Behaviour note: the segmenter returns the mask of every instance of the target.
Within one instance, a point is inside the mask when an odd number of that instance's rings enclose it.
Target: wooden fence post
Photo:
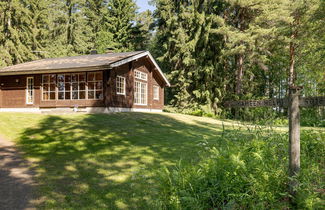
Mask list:
[[[300,166],[300,120],[299,99],[301,87],[290,87],[289,94],[289,105],[288,109],[289,113],[289,179],[290,177],[289,184],[289,192],[294,199],[296,192],[297,187],[299,183],[298,184],[297,175],[299,174]]]

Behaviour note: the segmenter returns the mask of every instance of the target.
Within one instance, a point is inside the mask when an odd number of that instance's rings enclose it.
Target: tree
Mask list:
[[[132,38],[134,27],[134,22],[137,8],[135,2],[132,0],[110,0],[107,5],[108,9],[108,13],[106,19],[104,20],[106,24],[105,27],[106,27],[105,32],[112,34],[113,39],[112,46],[106,46],[111,47],[116,49],[116,51],[130,51],[134,49],[134,44]]]
[[[33,38],[32,30],[30,26],[32,22],[32,14],[28,8],[29,3],[27,0],[23,1],[15,0],[6,1],[2,0],[0,3],[0,48],[1,58],[0,65],[4,66],[9,65],[20,63],[37,58],[32,52],[32,47],[31,42]]]
[[[106,18],[108,14],[107,3],[108,5],[108,0],[87,0],[85,1],[84,10],[84,14],[87,20],[87,24],[91,30],[89,32],[90,39],[89,41],[94,45],[91,47],[96,49],[100,52],[104,52],[105,50],[110,44],[113,38],[111,33],[106,33],[107,26],[105,22],[105,18]]]

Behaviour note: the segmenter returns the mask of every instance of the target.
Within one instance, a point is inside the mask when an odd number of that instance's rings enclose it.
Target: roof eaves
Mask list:
[[[83,67],[69,68],[51,69],[42,69],[32,70],[14,71],[13,70],[7,71],[0,71],[0,75],[4,76],[17,75],[32,74],[36,74],[53,73],[51,72],[59,73],[70,72],[74,72],[85,71],[85,70],[89,71],[93,71],[109,69],[112,68],[108,65],[103,65],[99,66],[93,66]]]
[[[150,60],[151,60],[155,67],[163,78],[166,83],[166,84],[169,88],[171,86],[168,80],[165,76],[164,74],[149,51],[144,51],[140,53],[126,58],[124,58],[118,61],[111,63],[110,66],[112,68],[117,67],[124,64],[128,63],[132,61],[140,58],[145,56],[149,56]]]

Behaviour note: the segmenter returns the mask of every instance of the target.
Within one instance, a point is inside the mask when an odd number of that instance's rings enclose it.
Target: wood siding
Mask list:
[[[83,107],[110,107],[133,108],[156,109],[163,109],[164,103],[164,82],[160,75],[154,70],[154,66],[148,61],[148,58],[141,58],[137,60],[120,66],[116,68],[110,69],[103,71],[103,89],[104,95],[102,100],[60,100],[42,101],[41,92],[41,74],[12,76],[0,76],[0,108],[37,108],[72,107],[76,106]],[[145,73],[148,75],[147,84],[147,105],[134,105],[134,69]],[[34,104],[26,104],[26,77],[34,77]],[[116,76],[124,76],[126,80],[126,87],[125,95],[120,95],[116,94]],[[153,86],[155,85],[159,86],[159,100],[153,100]]]

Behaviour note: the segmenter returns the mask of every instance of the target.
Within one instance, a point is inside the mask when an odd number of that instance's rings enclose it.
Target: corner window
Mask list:
[[[159,100],[159,86],[155,85],[153,87],[153,99],[155,100]]]
[[[135,70],[135,78],[138,79],[142,80],[147,81],[147,74],[143,72]]]
[[[90,72],[86,75],[88,75],[88,99],[103,99],[103,77],[102,72]]]
[[[125,77],[119,76],[117,76],[116,79],[116,93],[119,95],[125,95]]]
[[[134,104],[137,105],[147,105],[147,84],[142,82],[136,81],[135,82],[134,100]]]

